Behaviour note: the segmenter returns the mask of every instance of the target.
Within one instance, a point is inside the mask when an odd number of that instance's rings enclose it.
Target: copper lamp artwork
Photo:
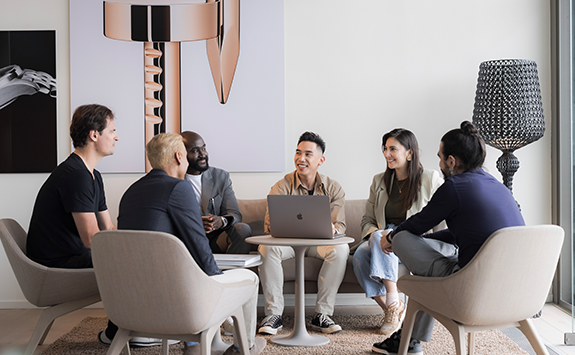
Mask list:
[[[110,39],[144,43],[144,66],[145,144],[155,135],[164,132],[181,133],[181,127],[181,42],[205,40],[208,59],[220,103],[225,104],[229,95],[239,55],[239,0],[208,0],[204,3],[194,3],[172,0],[170,4],[135,4],[136,0],[130,3],[110,2],[104,1],[104,35]],[[146,158],[146,172],[151,169]]]
[[[497,168],[501,172],[504,184],[512,191],[513,176],[519,168],[519,161],[513,152],[517,149],[536,141],[544,135],[545,127],[539,81],[536,62],[530,60],[516,59],[504,59],[484,62],[480,64],[473,116],[473,122],[486,143],[502,151],[502,155],[497,161]]]

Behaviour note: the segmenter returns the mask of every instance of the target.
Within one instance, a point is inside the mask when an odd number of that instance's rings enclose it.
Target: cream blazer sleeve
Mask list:
[[[366,210],[361,222],[362,234],[362,239],[369,235],[374,231],[382,229],[386,227],[385,210],[385,206],[388,200],[388,196],[383,179],[384,172],[374,176],[370,189],[370,193],[366,203]],[[417,199],[406,213],[406,219],[421,211],[431,198],[437,189],[442,185],[443,181],[439,173],[435,170],[430,170],[424,169],[422,176],[421,188]],[[432,229],[434,231],[447,228],[444,221]]]
[[[384,228],[386,224],[385,217],[385,206],[388,200],[388,196],[383,179],[384,172],[374,176],[370,189],[369,197],[366,202],[366,206],[365,213],[362,219],[361,226],[361,231],[362,239],[369,235],[374,231]]]

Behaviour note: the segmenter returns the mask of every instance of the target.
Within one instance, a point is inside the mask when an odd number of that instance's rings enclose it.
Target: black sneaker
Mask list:
[[[379,343],[375,343],[372,348],[373,352],[381,354],[393,355],[397,355],[399,349],[401,338],[401,329],[393,334],[389,338],[384,341]],[[422,347],[420,341],[412,338],[409,344],[407,353],[414,355],[423,355]]]
[[[282,319],[280,315],[269,315],[264,318],[260,324],[260,328],[258,329],[258,333],[273,335],[275,335],[278,331],[278,330],[282,329],[283,325]]]
[[[329,316],[319,313],[314,317],[312,318],[311,323],[311,328],[317,331],[328,334],[334,333],[338,332],[342,330],[341,326],[337,325]]]

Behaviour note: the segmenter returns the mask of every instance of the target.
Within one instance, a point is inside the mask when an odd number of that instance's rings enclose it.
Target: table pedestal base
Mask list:
[[[330,342],[329,338],[320,335],[310,334],[306,332],[305,334],[294,335],[294,334],[278,336],[272,338],[271,341],[279,345],[288,346],[303,346],[308,347],[324,345]]]
[[[272,246],[289,246],[293,248],[295,253],[295,270],[296,274],[295,285],[295,303],[294,328],[291,334],[273,337],[271,341],[277,344],[287,346],[303,346],[307,347],[324,345],[329,343],[329,338],[325,336],[308,333],[305,324],[304,262],[305,251],[309,247],[329,245],[348,244],[355,240],[349,237],[342,237],[335,239],[309,239],[287,238],[275,238],[269,235],[246,238],[246,242],[253,244],[258,244]]]
[[[329,343],[329,338],[319,335],[309,334],[305,326],[305,308],[304,275],[304,257],[307,246],[294,246],[293,248],[295,252],[295,270],[296,274],[295,287],[295,303],[294,326],[293,332],[289,335],[277,336],[272,338],[271,341],[277,344],[287,346],[319,346]]]

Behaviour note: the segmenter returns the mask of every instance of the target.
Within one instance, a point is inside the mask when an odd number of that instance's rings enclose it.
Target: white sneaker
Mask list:
[[[129,341],[129,345],[135,347],[140,347],[161,346],[162,344],[162,339],[153,338],[141,337],[131,337],[133,338]],[[168,340],[168,345],[172,345],[177,344],[181,341],[179,340]]]
[[[404,309],[405,307],[404,303],[400,300],[399,300],[386,307],[385,315],[384,320],[380,330],[382,335],[388,336],[394,333],[400,326],[402,322],[405,315]]]
[[[129,344],[130,346],[139,347],[143,347],[158,346],[162,345],[162,339],[151,338],[141,337],[134,337],[130,339]],[[113,341],[106,336],[105,331],[101,331],[98,335],[98,339],[101,344],[109,346]],[[181,340],[168,340],[168,345],[178,344]]]
[[[225,335],[229,336],[233,335],[234,322],[232,317],[228,317],[223,323],[222,326],[224,331],[223,335]]]

